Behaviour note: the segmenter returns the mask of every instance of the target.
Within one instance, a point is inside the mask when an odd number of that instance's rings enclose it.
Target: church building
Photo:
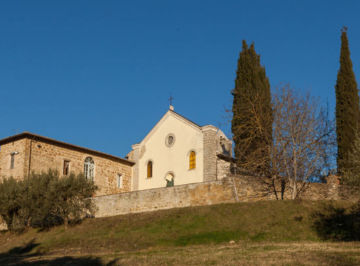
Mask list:
[[[179,114],[175,112],[172,105],[169,109],[155,126],[151,130],[141,142],[132,146],[132,151],[128,154],[127,158],[136,163],[133,167],[133,174],[132,191],[148,189],[208,181],[219,180],[226,176],[230,171],[230,159],[232,155],[232,141],[228,139],[222,131],[216,127],[211,125],[200,126]]]
[[[23,179],[30,176],[32,172],[38,173],[46,172],[50,169],[58,171],[61,176],[67,176],[72,172],[76,174],[82,173],[85,178],[94,182],[99,188],[95,196],[107,195],[133,191],[218,180],[223,178],[230,173],[232,158],[232,141],[228,139],[222,131],[216,127],[211,125],[200,126],[179,114],[171,106],[165,114],[140,143],[132,145],[132,150],[125,159],[119,157],[27,132],[5,138],[0,140],[0,179],[11,176],[17,179]]]

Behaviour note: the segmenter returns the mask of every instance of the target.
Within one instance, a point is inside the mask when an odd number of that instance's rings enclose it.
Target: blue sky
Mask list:
[[[168,97],[172,94],[176,111],[201,125],[210,124],[221,127],[228,135],[230,126],[226,118],[225,108],[231,108],[232,98],[230,92],[233,88],[237,61],[243,39],[255,43],[255,49],[261,56],[261,63],[265,66],[272,88],[288,82],[295,89],[320,97],[323,103],[329,102],[330,112],[334,114],[335,98],[334,87],[339,66],[340,32],[343,25],[347,26],[352,59],[356,76],[360,78],[360,36],[359,1],[186,1],[35,1],[9,1],[0,1],[0,138],[27,131],[120,156],[125,156],[133,144],[139,142],[168,109]]]

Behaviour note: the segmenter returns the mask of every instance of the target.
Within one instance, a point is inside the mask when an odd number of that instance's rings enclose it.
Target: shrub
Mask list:
[[[22,208],[24,201],[23,197],[24,197],[25,188],[23,182],[17,182],[14,178],[10,177],[11,178],[3,179],[0,183],[0,215],[7,225],[10,230],[15,230],[22,229],[25,225],[24,213],[24,209]]]
[[[350,186],[356,187],[360,187],[360,176],[359,172],[353,171],[351,172],[345,172],[342,178],[342,184],[344,184]]]
[[[22,229],[26,226],[41,228],[47,228],[64,223],[66,228],[69,222],[80,220],[88,214],[93,214],[94,208],[91,197],[97,188],[93,183],[85,179],[83,175],[78,175],[70,174],[70,176],[60,177],[57,171],[48,170],[48,172],[39,174],[33,173],[26,180],[17,181],[13,178],[4,179],[0,184],[0,215],[6,223],[8,227],[11,231]]]
[[[360,240],[360,200],[358,203],[354,204],[351,208],[347,209],[335,207],[333,204],[328,204],[320,211],[315,212],[312,216],[313,220],[313,226],[316,231],[321,238],[325,240],[348,241],[356,241]]]
[[[92,202],[91,197],[96,189],[96,186],[90,181],[88,181],[81,175],[76,176],[72,174],[68,177],[59,179],[55,182],[50,185],[48,193],[52,196],[49,197],[54,199],[51,205],[51,214],[59,218],[64,224],[66,229],[69,221],[77,221],[84,217],[88,215],[92,215],[95,207]]]
[[[22,206],[28,210],[31,215],[28,226],[43,228],[50,227],[54,225],[60,224],[63,222],[52,212],[54,201],[56,201],[56,194],[53,195],[49,193],[50,187],[59,182],[59,174],[55,171],[50,170],[46,173],[39,173],[41,174],[32,173],[30,178],[27,181],[26,187],[28,188],[28,196],[27,194],[28,201]]]

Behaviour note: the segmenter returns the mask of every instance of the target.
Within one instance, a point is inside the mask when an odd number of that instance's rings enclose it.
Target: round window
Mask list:
[[[166,145],[166,146],[170,147],[174,144],[175,140],[175,136],[172,134],[168,134],[165,141]]]

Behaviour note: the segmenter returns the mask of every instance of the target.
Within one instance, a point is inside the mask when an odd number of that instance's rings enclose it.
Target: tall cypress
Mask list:
[[[347,35],[347,28],[343,27],[341,34],[340,68],[339,69],[335,88],[336,96],[336,122],[337,144],[338,148],[337,161],[338,173],[343,174],[349,171],[350,164],[349,160],[349,156],[352,152],[357,134],[359,117],[359,99],[356,81],[352,66],[352,62],[350,57],[350,53]]]
[[[262,175],[268,176],[270,172],[270,149],[272,142],[272,124],[273,120],[271,104],[270,84],[265,72],[265,68],[260,63],[260,57],[255,51],[253,42],[249,47],[244,39],[242,46],[242,50],[239,56],[234,90],[232,91],[233,97],[233,105],[232,110],[233,114],[232,123],[232,128],[233,138],[235,145],[234,151],[237,162],[237,166],[252,173]]]

